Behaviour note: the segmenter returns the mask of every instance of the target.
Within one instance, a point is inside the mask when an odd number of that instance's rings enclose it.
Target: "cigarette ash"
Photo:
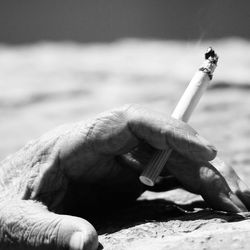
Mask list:
[[[205,54],[205,59],[210,61],[215,64],[217,64],[219,56],[218,58],[218,56],[215,52],[212,47],[209,47],[206,53]]]

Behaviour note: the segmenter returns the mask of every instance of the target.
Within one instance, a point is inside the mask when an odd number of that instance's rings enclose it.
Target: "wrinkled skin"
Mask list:
[[[227,166],[218,159],[208,163],[216,157],[216,150],[192,128],[183,122],[161,115],[138,106],[130,105],[101,114],[95,120],[62,126],[31,142],[18,152],[2,162],[0,170],[0,249],[41,249],[45,250],[52,249],[97,249],[98,245],[97,233],[92,225],[85,219],[90,211],[97,214],[103,210],[121,205],[127,205],[148,188],[139,182],[138,177],[156,149],[163,150],[170,146],[174,151],[156,184],[151,190],[158,191],[166,191],[177,187],[181,187],[191,192],[200,194],[210,206],[215,209],[233,212],[243,212],[250,208],[250,192],[231,167]]]

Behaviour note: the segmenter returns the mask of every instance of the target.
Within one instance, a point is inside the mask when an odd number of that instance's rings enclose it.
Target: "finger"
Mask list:
[[[236,194],[239,198],[244,204],[250,212],[250,191],[248,186],[240,179],[239,180],[238,184],[239,188],[235,193],[236,193]]]
[[[218,157],[217,157],[212,161],[210,162],[212,166],[218,170],[226,180],[230,188],[244,204],[249,210],[250,208],[250,190],[248,186],[244,183],[231,166],[227,164]]]
[[[220,210],[231,212],[245,212],[248,210],[245,206],[241,201],[233,192],[228,185],[226,181],[220,173],[216,169],[215,170],[209,162],[200,167],[199,168],[200,190],[199,192],[204,199],[211,207],[215,209]]]
[[[48,211],[45,207],[38,203],[31,201],[13,201],[13,200],[1,204],[0,209],[1,209],[0,224],[0,241],[1,249],[25,249],[29,250],[38,249],[42,249],[47,250],[52,249],[59,250],[63,249],[78,250],[96,250],[98,246],[98,241],[96,232],[92,225],[85,220],[77,217],[62,215],[58,215]]]
[[[155,152],[155,149],[148,144],[141,142],[136,148],[129,153],[124,155],[120,157],[126,165],[130,167],[139,174],[142,172],[145,166],[150,160]],[[164,168],[164,169],[161,174],[162,175],[158,177],[156,182],[154,186],[150,187],[151,186],[145,186],[146,190],[157,192],[161,192],[175,189],[181,187],[181,183],[172,175],[168,172],[167,168]],[[176,162],[176,159],[172,159],[174,157],[170,157],[172,158],[171,163]],[[184,158],[178,154],[182,160]]]
[[[211,207],[215,209],[220,210],[231,212],[243,212],[247,211],[246,207],[230,188],[224,177],[220,173],[218,170],[213,167],[211,163],[197,163],[195,162],[180,156],[177,152],[173,152],[172,156],[169,160],[168,164],[165,166],[170,173],[175,176],[185,189],[191,192],[201,195],[204,199]]]
[[[128,125],[132,133],[139,139],[144,140],[152,146],[158,149],[163,150],[168,148],[169,146],[178,152],[192,160],[199,161],[208,161],[213,159],[216,155],[216,149],[209,143],[203,138],[199,136],[197,132],[184,122],[171,118],[167,118],[164,116],[155,112],[151,112],[143,108],[136,106],[130,106],[127,110],[128,121]]]

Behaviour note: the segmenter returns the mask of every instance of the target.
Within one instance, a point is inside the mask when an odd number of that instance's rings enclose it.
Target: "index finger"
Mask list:
[[[177,151],[182,155],[194,161],[209,161],[215,158],[217,152],[214,146],[211,145],[207,140],[202,137],[191,127],[187,124],[179,120],[173,118],[169,118],[159,113],[150,111],[146,109],[139,106],[131,106],[127,109],[128,123],[129,128],[134,135],[138,138],[145,141],[155,148],[160,150],[164,150],[170,147]]]

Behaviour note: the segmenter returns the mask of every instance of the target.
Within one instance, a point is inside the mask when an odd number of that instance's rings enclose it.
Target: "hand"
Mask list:
[[[0,194],[0,243],[1,249],[58,249],[96,249],[98,245],[97,235],[95,230],[91,224],[82,218],[61,214],[64,213],[85,216],[89,210],[94,208],[102,210],[104,203],[113,206],[125,203],[135,199],[147,188],[138,181],[139,175],[156,149],[164,149],[168,146],[172,147],[175,152],[164,169],[161,179],[154,189],[167,190],[179,186],[193,192],[201,194],[208,203],[215,208],[227,211],[238,212],[247,210],[245,206],[249,207],[248,189],[242,190],[241,182],[234,172],[222,174],[208,162],[214,158],[216,154],[215,149],[203,139],[188,125],[180,121],[166,117],[136,106],[126,106],[103,114],[92,121],[85,123],[81,122],[74,124],[62,126],[53,131],[30,143],[16,154],[3,161],[0,171]]]
[[[244,183],[236,173],[231,166],[225,164],[222,160],[217,157],[213,160],[209,162],[199,162],[191,161],[182,157],[175,151],[174,154],[169,160],[163,172],[167,173],[168,172],[172,174],[172,176],[164,177],[160,177],[157,186],[151,190],[160,191],[164,191],[167,186],[167,182],[171,182],[172,186],[177,186],[179,181],[183,188],[193,193],[200,194],[211,207],[217,210],[236,213],[247,212],[250,208],[250,191],[246,184]]]

